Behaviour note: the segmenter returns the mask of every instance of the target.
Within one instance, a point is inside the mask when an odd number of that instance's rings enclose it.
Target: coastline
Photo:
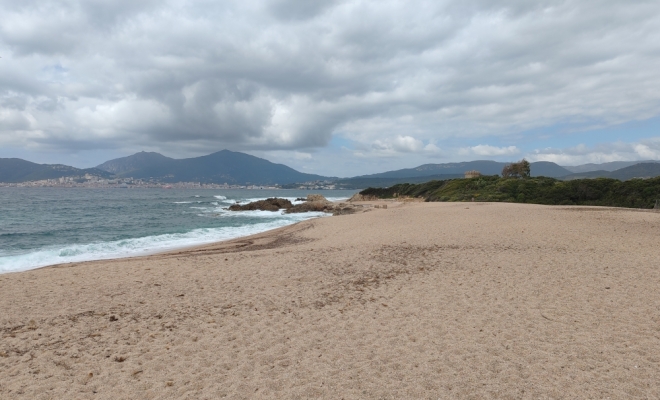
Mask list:
[[[607,397],[658,397],[660,369],[657,310],[660,306],[657,233],[660,229],[660,214],[623,209],[496,203],[418,203],[408,202],[353,215],[313,219],[250,236],[148,256],[49,266],[16,274],[0,274],[0,327],[3,339],[0,345],[0,398],[217,398],[221,397],[286,398]]]
[[[71,195],[62,197],[58,191],[46,190],[45,199],[51,198],[58,206],[51,212],[44,209],[36,218],[28,217],[31,208],[47,207],[47,199],[11,208],[12,201],[21,196],[9,197],[9,221],[16,222],[0,229],[0,274],[18,272],[60,264],[137,257],[188,248],[246,236],[273,229],[305,219],[323,216],[319,213],[302,213],[282,215],[265,211],[229,212],[219,209],[230,205],[232,200],[251,199],[249,191],[228,192],[229,200],[223,195],[204,194],[193,196],[184,191],[169,192],[169,198],[151,194],[145,195],[143,190],[140,195],[122,196],[118,195],[110,196],[110,206],[103,208],[99,216],[94,209],[85,211],[88,204],[92,203]],[[121,217],[117,218],[108,211],[114,207],[125,207],[122,203],[127,197],[139,199],[132,205],[133,209],[123,209]],[[67,216],[66,208],[70,201],[81,203],[79,215]],[[62,222],[70,216],[75,223],[69,225]],[[141,210],[149,203],[155,203],[148,211]],[[274,195],[273,191],[263,191],[259,195]],[[286,194],[300,197],[300,190]],[[139,219],[149,220],[143,229]],[[96,194],[90,198],[98,199],[107,196]],[[29,240],[32,233],[35,237],[33,241]],[[130,218],[131,213],[135,213],[136,218]],[[347,194],[334,192],[342,196]]]
[[[268,234],[303,222],[320,218],[326,218],[326,216],[316,216],[305,220],[294,222],[290,224],[278,227],[267,229],[263,231],[247,235],[214,241],[207,243],[183,245],[170,248],[165,248],[150,250],[146,250],[140,254],[132,254],[124,256],[110,256],[106,258],[98,258],[87,260],[73,261],[39,266],[26,269],[0,272],[0,276],[8,274],[21,273],[47,268],[70,267],[86,263],[103,262],[110,262],[120,260],[126,260],[141,259],[161,255],[166,255],[171,253],[178,254],[182,252],[189,252],[193,253],[197,250],[208,247],[212,247],[234,241],[239,241],[264,234]]]

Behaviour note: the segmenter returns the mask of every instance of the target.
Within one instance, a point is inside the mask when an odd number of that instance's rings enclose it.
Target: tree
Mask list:
[[[502,177],[525,178],[530,178],[530,164],[527,160],[523,159],[520,161],[515,163],[509,164],[504,167],[502,171]]]

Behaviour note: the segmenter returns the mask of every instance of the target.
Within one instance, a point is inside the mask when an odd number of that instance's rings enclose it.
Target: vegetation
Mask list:
[[[510,164],[504,166],[501,173],[502,177],[509,178],[513,177],[514,178],[529,178],[531,173],[530,163],[524,159],[519,162]]]
[[[558,205],[582,205],[639,208],[652,209],[660,195],[660,177],[649,179],[635,179],[624,181],[606,178],[561,181],[553,178],[541,177],[522,179],[493,176],[483,176],[479,178],[432,181],[421,184],[400,184],[385,188],[367,188],[359,194],[381,198],[409,197],[423,198],[427,201],[458,202],[462,201],[507,202]]]

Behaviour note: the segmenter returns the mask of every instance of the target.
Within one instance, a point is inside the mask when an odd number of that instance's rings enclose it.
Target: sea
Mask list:
[[[0,273],[22,271],[55,264],[146,255],[164,251],[221,241],[254,234],[313,218],[323,218],[330,214],[314,212],[295,214],[264,211],[227,211],[230,205],[238,202],[242,204],[271,197],[287,198],[292,202],[311,193],[323,194],[330,201],[346,200],[357,191],[339,190],[311,191],[307,190],[189,189],[147,189],[37,188],[1,187],[0,192]]]

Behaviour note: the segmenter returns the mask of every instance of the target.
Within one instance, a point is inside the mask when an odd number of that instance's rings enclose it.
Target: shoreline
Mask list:
[[[121,256],[119,257],[112,256],[107,258],[97,258],[88,260],[74,261],[52,264],[14,271],[0,272],[0,276],[8,274],[21,273],[46,268],[64,267],[88,263],[106,261],[138,259],[172,253],[180,254],[189,250],[193,251],[207,247],[213,247],[220,244],[247,239],[267,233],[273,232],[305,222],[314,219],[331,217],[331,215],[314,217],[305,220],[294,222],[291,224],[262,231],[257,233],[201,244],[193,244],[159,250],[144,250],[145,254]],[[567,209],[574,208],[584,210],[602,211],[603,210],[660,213],[660,210],[602,206],[553,205],[544,205],[521,203],[485,202],[436,202],[440,204],[465,204],[469,205],[484,204],[517,204],[523,206],[529,205],[562,208]],[[422,203],[415,200],[402,201],[394,199],[378,199],[367,201],[360,201],[352,203],[359,205],[363,203],[370,205],[375,203],[399,206],[408,203]]]
[[[7,274],[20,273],[46,268],[62,266],[66,266],[70,264],[78,264],[102,261],[108,261],[130,259],[136,259],[174,252],[178,252],[188,250],[193,250],[199,247],[213,246],[217,244],[224,243],[229,241],[238,240],[285,228],[309,220],[320,218],[325,218],[330,216],[319,216],[299,221],[293,222],[290,224],[282,226],[243,236],[238,236],[222,240],[205,243],[201,243],[171,247],[167,248],[150,250],[143,250],[145,254],[132,254],[124,256],[110,256],[106,258],[95,258],[87,260],[73,261],[57,263],[17,270],[2,272],[0,270],[0,276]]]
[[[244,236],[237,237],[204,244],[195,244],[171,249],[161,250],[155,250],[149,254],[89,260],[55,264],[43,266],[21,271],[13,271],[5,273],[0,273],[0,275],[27,272],[49,268],[69,268],[88,263],[104,262],[125,261],[162,258],[168,258],[168,256],[183,256],[217,248],[219,246],[223,247],[226,246],[231,247],[236,242],[238,243],[260,239],[264,236],[269,236],[297,225],[320,218],[327,218],[319,216],[300,221],[287,225]]]
[[[287,216],[270,216],[256,220],[247,212],[244,217],[253,218],[252,222],[237,226],[222,226],[225,222],[218,222],[221,226],[201,226],[196,228],[192,227],[183,232],[159,233],[143,236],[118,239],[95,241],[84,243],[66,243],[31,249],[26,252],[15,254],[3,254],[0,258],[0,275],[9,273],[22,272],[56,265],[94,261],[127,258],[143,257],[155,254],[202,246],[243,237],[274,229],[309,218],[325,217],[325,215],[316,215],[308,216],[304,213]],[[341,203],[345,200],[342,196]]]
[[[660,342],[655,315],[660,304],[657,234],[660,229],[660,214],[610,208],[494,203],[420,203],[408,202],[357,214],[308,220],[258,234],[194,248],[141,257],[50,266],[17,274],[0,274],[0,334],[0,398],[222,398],[458,398],[475,397],[557,398],[660,397]]]

